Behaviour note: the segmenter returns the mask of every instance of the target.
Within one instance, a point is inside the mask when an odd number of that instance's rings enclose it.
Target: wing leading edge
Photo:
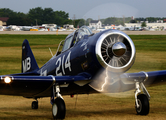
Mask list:
[[[135,83],[136,81],[140,82],[144,82],[146,86],[147,85],[157,85],[157,83],[165,82],[166,80],[166,70],[161,70],[163,71],[157,71],[147,72],[131,73],[127,73],[123,74],[120,76],[121,80],[125,82],[126,83]]]
[[[0,76],[0,94],[5,95],[15,95],[27,97],[33,98],[40,97],[49,97],[51,96],[52,88],[53,85],[58,84],[60,85],[67,84],[77,81],[88,80],[90,79],[90,77],[80,76],[82,75],[74,76],[53,76],[49,75],[51,76]]]
[[[158,71],[146,72],[142,72],[144,71],[137,73],[125,73],[121,75],[120,75],[119,79],[120,77],[121,84],[123,84],[119,92],[122,92],[127,91],[133,89],[137,88],[136,87],[136,83],[139,82],[137,83],[142,83],[146,86],[157,85],[159,85],[166,81],[166,70],[161,70],[163,71]]]

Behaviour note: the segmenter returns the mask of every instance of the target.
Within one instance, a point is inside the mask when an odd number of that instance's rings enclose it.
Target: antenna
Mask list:
[[[53,58],[53,54],[50,48],[49,49],[52,56]]]
[[[74,13],[73,20],[73,24],[75,27],[75,21],[76,17]]]
[[[123,14],[123,27],[125,24],[125,16]]]

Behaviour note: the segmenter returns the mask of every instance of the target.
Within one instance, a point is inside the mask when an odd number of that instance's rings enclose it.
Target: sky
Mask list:
[[[92,18],[96,20],[109,17],[129,17],[134,16],[135,18],[142,17],[166,17],[166,0],[0,0],[0,8],[8,8],[16,12],[19,12],[28,13],[30,9],[38,7],[47,8],[51,8],[55,11],[64,11],[69,14],[69,18],[72,19],[78,19],[82,18],[86,19],[88,18]]]

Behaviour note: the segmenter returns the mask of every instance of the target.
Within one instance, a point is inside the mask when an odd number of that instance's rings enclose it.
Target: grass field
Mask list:
[[[166,91],[166,84],[159,86],[147,87],[151,97],[150,105],[151,107],[149,116],[137,116],[135,111],[134,104],[134,95],[133,91],[131,96],[123,98],[119,98],[109,97],[105,95],[100,94],[82,95],[78,95],[77,103],[75,107],[76,95],[73,99],[68,96],[63,96],[66,103],[67,112],[66,115],[66,120],[101,120],[134,120],[132,119],[139,120],[154,120],[158,119],[163,120],[166,118]],[[47,61],[51,58],[49,47],[55,55],[58,44],[61,40],[65,39],[66,35],[0,35],[0,75],[6,74],[17,73],[21,72],[21,46],[24,39],[28,39],[36,59],[40,67]],[[158,70],[162,70],[166,69],[166,35],[132,35],[130,36],[134,43],[136,48],[136,58],[134,66],[127,72],[151,71]],[[52,118],[50,99],[46,98],[39,99],[39,110],[32,110],[31,105],[32,99],[27,99],[22,97],[14,96],[6,96],[0,95],[0,120],[47,120],[53,119]]]

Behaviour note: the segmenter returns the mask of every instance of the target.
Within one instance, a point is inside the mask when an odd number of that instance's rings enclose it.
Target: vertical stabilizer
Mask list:
[[[28,72],[32,72],[31,71],[39,69],[39,68],[36,61],[34,56],[31,50],[28,40],[25,39],[23,42],[22,47],[22,73]]]

